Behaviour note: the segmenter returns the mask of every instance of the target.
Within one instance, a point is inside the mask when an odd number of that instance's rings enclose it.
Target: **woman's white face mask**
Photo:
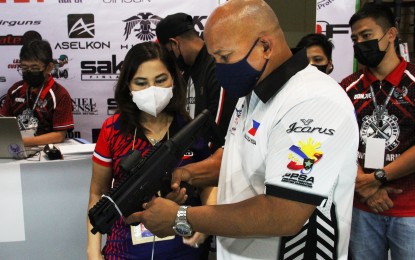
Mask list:
[[[163,111],[170,101],[173,96],[173,86],[165,88],[164,87],[151,86],[143,90],[137,91],[131,91],[132,96],[132,100],[137,106],[140,110],[149,114],[155,117]]]

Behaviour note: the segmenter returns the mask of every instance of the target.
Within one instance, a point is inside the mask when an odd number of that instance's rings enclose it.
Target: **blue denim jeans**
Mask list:
[[[368,260],[372,259],[381,260],[388,260],[388,250],[390,250],[392,260],[415,260],[415,217],[389,217],[367,212],[354,208],[353,210],[350,243],[349,247],[351,256],[353,260]]]

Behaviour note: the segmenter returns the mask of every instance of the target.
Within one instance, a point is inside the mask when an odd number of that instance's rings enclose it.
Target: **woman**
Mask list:
[[[134,150],[139,150],[144,156],[150,148],[157,143],[168,139],[181,129],[190,119],[185,110],[185,90],[180,72],[170,55],[156,43],[147,42],[136,45],[130,49],[125,58],[115,91],[115,98],[118,105],[118,113],[110,117],[104,122],[98,139],[93,157],[93,171],[90,189],[89,208],[93,207],[102,195],[110,190],[112,181],[116,186],[124,174],[120,169],[120,161],[125,158]],[[93,235],[90,231],[92,227],[88,220],[87,226],[88,230],[88,259],[102,259],[102,253],[106,259],[151,259],[154,250],[154,259],[198,259],[206,249],[202,247],[191,247],[183,244],[182,237],[174,236],[154,242],[154,236],[141,224],[135,227],[127,225],[120,217],[114,224],[111,234],[107,236],[106,245],[101,252],[101,234]],[[198,142],[184,158],[181,165],[206,158],[210,153],[206,142]],[[192,192],[183,188],[178,194],[169,193],[170,197],[180,204],[186,201],[186,205],[200,205],[200,200],[197,191]],[[167,183],[163,189],[169,191],[171,183]]]
[[[310,64],[315,66],[324,73],[329,74],[333,71],[332,50],[334,47],[333,43],[323,34],[312,33],[314,34],[309,34],[303,37],[299,42],[296,47],[299,48],[307,48],[307,57]]]

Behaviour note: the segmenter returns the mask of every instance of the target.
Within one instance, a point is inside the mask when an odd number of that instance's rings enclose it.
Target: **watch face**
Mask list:
[[[384,178],[386,175],[384,171],[380,170],[379,170],[375,172],[375,176],[378,178]]]
[[[174,227],[175,232],[179,235],[182,236],[191,236],[192,234],[192,230],[190,226],[186,223],[177,223]]]

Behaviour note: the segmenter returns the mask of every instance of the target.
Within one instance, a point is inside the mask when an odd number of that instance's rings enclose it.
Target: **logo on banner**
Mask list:
[[[10,20],[12,21],[4,20],[0,20],[0,25],[5,26],[13,27],[14,26],[27,26],[40,25],[41,23],[41,21],[39,20]]]
[[[111,60],[87,61],[81,61],[81,81],[116,81],[119,77],[119,75],[123,61],[118,63],[116,59],[116,54],[112,54]]]
[[[94,15],[92,14],[68,14],[67,18],[68,20],[68,34],[69,38],[93,38],[95,35],[95,30]]]
[[[73,112],[74,115],[98,115],[98,111],[96,107],[97,107],[96,102],[91,98],[72,98]]]
[[[336,0],[317,0],[317,10],[321,10],[319,9],[324,8],[328,6]]]
[[[42,38],[42,36],[36,31],[31,31],[33,30],[25,32],[23,35],[14,35],[10,34],[3,36],[0,35],[0,45],[23,45],[25,41],[37,39],[41,40]]]
[[[4,95],[0,97],[0,109],[3,105],[7,95],[5,93]]]
[[[114,98],[111,98],[107,99],[107,115],[113,115],[115,114],[118,107],[115,99]]]
[[[20,59],[13,59],[12,63],[8,64],[8,69],[18,70],[16,69],[19,68],[20,66]]]
[[[334,34],[349,34],[350,28],[348,24],[330,24],[326,21],[317,21],[316,24],[316,33],[320,33],[324,34],[330,39],[332,39],[333,38]]]
[[[69,60],[67,55],[60,55],[59,58],[55,59],[54,60],[54,66],[51,72],[51,75],[55,78],[62,79],[67,79],[69,75],[69,68],[66,67],[66,64],[68,64]]]
[[[143,0],[103,0],[103,3],[106,4],[115,4],[119,3],[124,4],[124,3],[128,4],[133,3],[142,3],[145,1]],[[151,2],[151,0],[147,0],[147,2]]]
[[[82,0],[59,0],[58,3],[82,3]]]
[[[67,131],[65,138],[66,139],[81,138],[81,134],[80,131]]]
[[[68,36],[71,38],[94,38],[95,34],[94,14],[68,14]],[[110,41],[105,42],[95,41],[66,41],[62,42],[57,42],[54,49],[59,49],[84,50],[88,50],[90,49],[95,50],[106,49],[110,49]]]
[[[13,3],[20,3],[18,4],[25,3],[44,3],[44,0],[9,0],[11,1],[4,0],[0,0],[0,3],[8,3],[6,2]]]
[[[129,36],[133,33],[136,38],[143,41],[149,41],[154,40],[156,36],[155,32],[156,26],[162,18],[158,16],[148,12],[144,13],[140,13],[125,20],[122,21],[126,23],[125,24],[124,32],[125,40],[127,40]]]

